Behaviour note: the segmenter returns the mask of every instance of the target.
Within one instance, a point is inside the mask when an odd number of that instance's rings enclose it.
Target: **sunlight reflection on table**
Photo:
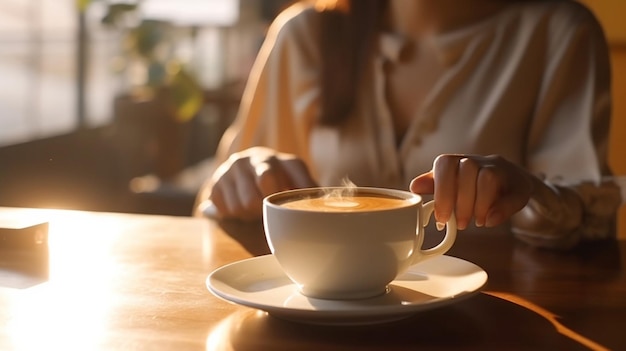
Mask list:
[[[93,217],[83,213],[63,211],[46,212],[44,219],[50,222],[49,237],[49,281],[26,290],[14,290],[10,296],[11,301],[2,303],[11,309],[7,332],[15,349],[48,349],[50,345],[66,345],[70,342],[83,347],[96,346],[102,339],[102,332],[107,329],[108,315],[115,312],[111,307],[115,302],[111,293],[115,284],[115,277],[125,273],[119,271],[120,266],[109,252],[117,237],[122,234],[115,220],[107,220],[94,226]]]

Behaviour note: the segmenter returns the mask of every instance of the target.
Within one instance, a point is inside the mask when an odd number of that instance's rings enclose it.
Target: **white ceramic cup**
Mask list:
[[[356,299],[373,297],[385,293],[388,284],[414,264],[433,256],[442,255],[450,249],[456,238],[456,222],[454,216],[447,222],[445,236],[437,246],[426,249],[422,248],[426,226],[434,210],[433,200],[424,204],[421,196],[407,191],[388,189],[359,187],[352,189],[354,197],[343,203],[334,199],[330,208],[319,201],[330,193],[343,191],[347,188],[329,188],[325,187],[290,190],[273,194],[265,198],[263,204],[263,217],[265,234],[270,248],[286,275],[295,283],[302,294],[309,297],[328,299]],[[393,207],[385,208],[374,206],[359,209],[360,198],[391,199],[396,203]],[[316,203],[308,204],[308,208],[291,208],[298,200],[317,198]]]

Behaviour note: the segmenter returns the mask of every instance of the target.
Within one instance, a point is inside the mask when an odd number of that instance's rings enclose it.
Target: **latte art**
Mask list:
[[[310,198],[298,199],[281,204],[282,207],[293,209],[333,212],[349,212],[362,211],[381,210],[400,207],[407,205],[407,201],[399,198],[376,196],[365,196],[325,197]]]

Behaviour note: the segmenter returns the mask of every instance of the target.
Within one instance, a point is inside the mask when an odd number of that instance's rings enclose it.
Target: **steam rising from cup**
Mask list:
[[[323,196],[324,202],[328,205],[336,207],[342,207],[346,208],[351,207],[355,207],[359,205],[357,202],[346,200],[346,198],[354,197],[355,190],[357,186],[351,181],[346,177],[342,181],[342,187],[330,190]]]

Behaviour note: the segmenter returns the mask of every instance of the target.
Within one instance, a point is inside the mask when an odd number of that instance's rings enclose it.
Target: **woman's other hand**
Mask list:
[[[212,178],[212,188],[209,197],[209,202],[213,208],[209,210],[213,216],[225,219],[256,220],[260,219],[262,214],[262,200],[266,196],[279,191],[307,187],[312,187],[317,185],[313,179],[304,162],[293,154],[280,153],[272,149],[261,147],[254,147],[231,155],[226,161],[217,168]]]
[[[458,228],[465,229],[473,216],[477,227],[485,226],[490,227],[499,225],[507,220],[527,204],[531,196],[535,183],[540,180],[533,176],[525,170],[497,155],[489,156],[444,154],[437,157],[434,162],[432,170],[413,179],[410,185],[410,191],[421,194],[434,194],[435,206],[435,218],[438,223],[445,223],[454,212]]]

